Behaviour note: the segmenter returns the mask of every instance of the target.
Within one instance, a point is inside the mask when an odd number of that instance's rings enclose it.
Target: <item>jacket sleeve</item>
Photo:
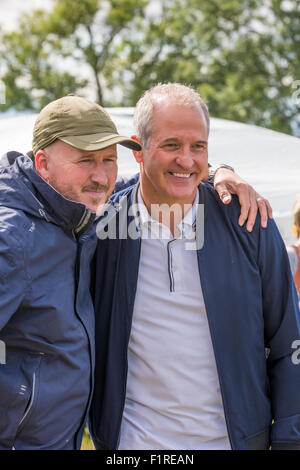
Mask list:
[[[271,449],[300,449],[300,321],[297,295],[290,268],[289,261],[284,243],[274,222],[269,220],[267,229],[260,229],[259,260],[259,265],[262,281],[262,291],[265,333],[265,344],[269,352],[267,363],[267,368],[269,380],[273,421],[271,431]]]
[[[20,237],[24,237],[24,233],[19,233],[19,237],[16,232],[16,228],[3,222],[0,222],[0,340],[1,338],[1,332],[10,319],[18,309],[24,298],[28,283],[28,278],[25,269],[25,256]]]

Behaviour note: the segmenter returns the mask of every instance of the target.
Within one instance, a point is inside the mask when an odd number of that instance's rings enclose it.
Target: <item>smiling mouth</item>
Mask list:
[[[193,173],[183,173],[169,172],[169,174],[171,174],[173,176],[180,178],[185,179],[189,178],[192,174]]]

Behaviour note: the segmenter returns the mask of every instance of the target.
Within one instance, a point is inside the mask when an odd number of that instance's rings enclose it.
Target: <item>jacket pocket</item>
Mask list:
[[[39,369],[42,356],[41,354],[30,353],[22,351],[8,351],[7,352],[6,364],[0,368],[0,440],[1,448],[12,448],[17,433],[23,428],[33,411],[37,398]]]
[[[30,398],[23,415],[19,423],[17,430],[17,432],[20,431],[23,426],[26,419],[29,416],[35,402],[36,394],[37,396],[36,376],[36,372],[33,372],[32,380],[31,393]]]

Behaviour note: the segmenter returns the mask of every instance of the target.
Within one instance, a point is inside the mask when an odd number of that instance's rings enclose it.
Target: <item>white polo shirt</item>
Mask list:
[[[133,314],[131,334],[128,347],[128,373],[125,405],[121,427],[119,449],[179,449],[183,450],[196,449],[230,449],[219,383],[199,275],[197,254],[196,250],[185,250],[186,242],[191,240],[191,236],[195,236],[191,211],[178,226],[182,237],[174,239],[169,229],[151,218],[139,193],[138,195],[142,239],[138,281]],[[150,228],[159,229],[163,235],[160,239],[150,239],[149,232]],[[198,199],[191,210],[193,216]]]

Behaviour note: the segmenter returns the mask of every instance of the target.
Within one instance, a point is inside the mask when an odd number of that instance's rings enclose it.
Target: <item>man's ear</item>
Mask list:
[[[134,157],[137,163],[139,164],[143,162],[143,148],[139,151],[135,150],[132,150]],[[139,140],[136,135],[132,135],[131,138],[136,141],[143,147],[140,141]]]
[[[45,181],[49,181],[49,175],[48,168],[49,164],[48,160],[48,156],[44,150],[39,150],[36,154],[34,158],[35,158],[35,168],[37,172]]]

